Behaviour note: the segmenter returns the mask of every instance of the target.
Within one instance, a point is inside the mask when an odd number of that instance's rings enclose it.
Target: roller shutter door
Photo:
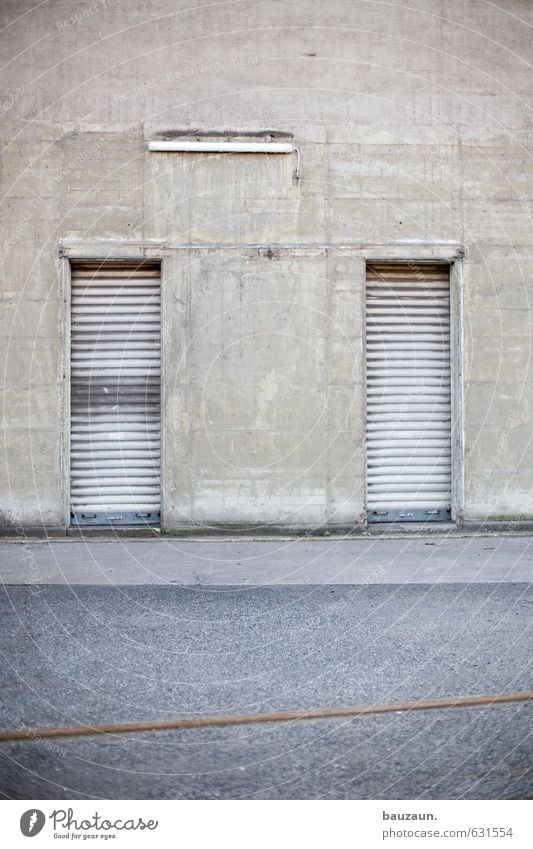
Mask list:
[[[71,520],[73,525],[109,525],[158,524],[160,512],[160,355],[161,341],[160,268],[149,263],[137,267],[108,263],[76,265],[72,270],[71,303],[71,415],[70,446]]]
[[[366,310],[367,433],[367,510],[369,522],[416,521],[440,521],[449,519],[451,498],[451,416],[449,267],[442,265],[415,265],[374,264],[367,267]]]

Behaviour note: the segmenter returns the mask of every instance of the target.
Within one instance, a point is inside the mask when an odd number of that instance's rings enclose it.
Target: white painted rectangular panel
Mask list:
[[[125,524],[156,524],[160,510],[160,370],[161,340],[160,270],[152,264],[132,266],[113,263],[89,263],[73,267],[71,294],[71,422],[70,441],[71,517],[74,525]]]
[[[451,415],[449,266],[441,265],[375,263],[367,267],[366,298],[367,460],[367,509],[369,522],[446,520],[450,516],[451,496]]]

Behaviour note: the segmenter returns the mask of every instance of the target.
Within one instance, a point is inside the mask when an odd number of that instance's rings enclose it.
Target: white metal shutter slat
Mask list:
[[[416,498],[412,493],[409,499],[410,503],[408,508],[405,507],[405,498],[402,496],[396,497],[392,494],[377,493],[374,497],[375,509],[380,510],[413,510],[411,511],[438,509],[438,510],[447,509],[449,502],[449,497],[447,493],[436,493],[425,493]]]
[[[101,377],[106,378],[111,376],[117,372],[124,376],[139,376],[140,379],[160,372],[160,366],[158,361],[150,361],[151,367],[138,365],[134,361],[128,364],[128,361],[116,360],[118,361],[110,361],[104,365],[100,363],[97,367],[96,363],[91,369],[90,364],[80,367],[73,366],[72,371],[73,376]]]
[[[434,377],[426,377],[422,380],[420,375],[414,376],[407,375],[388,377],[381,377],[377,371],[372,378],[372,382],[369,387],[371,392],[374,388],[387,387],[398,387],[398,392],[400,392],[400,387],[411,387],[410,392],[413,392],[412,387],[416,386],[418,391],[422,392],[425,389],[432,392],[437,392],[440,390],[448,395],[450,394],[449,381]]]
[[[396,360],[390,360],[386,357],[377,358],[368,361],[368,370],[378,370],[382,376],[399,369],[401,373],[408,371],[416,370],[419,374],[419,370],[426,371],[428,377],[434,377],[434,365],[432,361],[423,359],[418,360],[415,358],[404,358]],[[439,376],[450,373],[449,361],[446,357],[439,371]]]
[[[448,294],[447,288],[438,289],[432,288],[427,290],[407,289],[401,289],[401,300],[407,305],[412,306],[425,306],[425,302],[423,296],[424,292],[430,292],[436,301],[440,298],[444,304],[447,300]],[[378,287],[374,289],[367,287],[367,302],[370,306],[377,305],[381,307],[389,305],[394,305],[398,300],[398,292]]]
[[[99,450],[98,455],[99,459],[93,459],[86,451],[79,448],[72,451],[71,457],[78,461],[76,469],[98,468],[110,468],[114,465],[126,465],[128,461],[133,460],[137,463],[144,460],[147,452],[143,449],[128,449],[121,446],[119,450],[109,449],[104,447]],[[154,449],[150,451],[150,458],[158,462],[158,468],[160,455],[158,451]],[[75,474],[72,470],[71,475]]]
[[[377,462],[374,472],[377,477],[382,476],[396,475],[408,471],[410,476],[418,478],[420,476],[425,477],[426,474],[431,472],[434,467],[441,466],[446,466],[448,463],[448,458],[439,458],[429,464],[426,458],[425,464],[410,461],[409,464],[404,463],[393,465],[395,464],[383,465]],[[371,462],[369,466],[373,465]]]
[[[371,362],[373,360],[384,360],[389,363],[393,363],[396,360],[408,360],[416,362],[425,362],[431,360],[443,360],[449,364],[449,352],[437,350],[438,351],[418,350],[398,350],[394,352],[387,351],[385,345],[381,349],[372,349],[367,352],[367,360]]]
[[[103,515],[128,524],[137,514],[156,515],[160,509],[160,289],[159,269],[152,267],[133,268],[122,263],[88,263],[73,269],[71,300],[71,504],[77,521],[83,524],[84,518]]]
[[[444,457],[450,458],[450,449],[445,447],[436,453],[433,446],[421,446],[417,448],[416,454],[405,454],[405,446],[398,447],[394,445],[387,446],[371,447],[367,448],[367,455],[370,461],[375,460],[383,464],[383,461],[388,462],[393,458],[400,461],[404,464],[423,461],[425,458]]]
[[[121,278],[134,279],[149,279],[154,278],[159,279],[160,275],[158,264],[135,263],[127,260],[110,260],[100,261],[96,260],[94,261],[87,261],[82,264],[77,265],[74,270],[76,280],[80,280],[84,278],[97,279],[108,279],[116,284],[117,279]]]
[[[368,426],[369,431],[373,430],[382,429],[380,425],[385,425],[385,428],[394,428],[395,423],[400,423],[402,428],[409,422],[415,429],[419,423],[422,416],[435,425],[449,425],[450,418],[447,406],[444,404],[436,408],[432,406],[424,405],[411,405],[410,409],[406,411],[402,409],[395,410],[391,407],[368,405],[368,412],[372,417],[380,420],[379,425],[374,422]]]
[[[443,450],[450,451],[450,445],[442,442],[444,441],[433,434],[433,439],[407,439],[400,441],[396,436],[392,439],[387,439],[384,434],[380,434],[379,438],[375,437],[370,443],[368,447],[370,453],[374,452],[378,452],[382,449],[398,449],[398,456],[410,457],[410,448],[413,455],[420,456],[423,449],[434,449],[428,452],[423,456],[430,456],[436,453],[441,457]]]
[[[110,514],[127,512],[144,513],[142,512],[152,513],[158,510],[158,506],[160,502],[159,496],[142,498],[138,495],[132,496],[126,496],[119,494],[115,500],[111,497],[105,498],[106,508],[106,513]],[[91,506],[91,498],[85,499],[79,499],[73,496],[72,501],[72,508],[76,513],[85,514],[94,512],[95,508]]]
[[[134,422],[142,421],[142,417],[146,411],[138,404],[138,410],[125,413],[120,412],[120,420],[118,414],[108,410],[98,411],[92,410],[92,421],[100,425],[104,423],[117,426],[119,423]],[[78,414],[78,410],[71,414],[71,422],[78,422],[83,426],[86,422],[86,416]],[[152,418],[148,418],[147,421],[150,422]]]
[[[426,514],[449,510],[451,495],[451,420],[449,271],[445,265],[398,264],[371,264],[367,270],[366,308],[367,410],[367,505],[370,519],[373,510],[385,522],[387,513],[421,519]]]

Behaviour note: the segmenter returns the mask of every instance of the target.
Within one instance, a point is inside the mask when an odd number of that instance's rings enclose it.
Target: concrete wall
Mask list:
[[[364,518],[362,292],[366,257],[466,257],[454,277],[463,286],[464,420],[457,423],[458,438],[464,435],[456,511],[459,520],[533,519],[533,378],[530,300],[533,285],[532,178],[532,73],[529,61],[533,5],[527,0],[508,0],[503,9],[479,0],[377,2],[296,0],[264,3],[254,0],[192,7],[181,0],[52,0],[40,5],[21,0],[0,4],[0,26],[6,65],[0,76],[1,143],[1,298],[5,401],[2,415],[4,459],[0,484],[1,524],[62,526],[65,522],[62,275],[67,257],[150,256],[163,258],[165,345],[164,523],[169,530],[193,523],[303,526],[356,524]],[[294,156],[202,156],[147,153],[147,140],[193,130],[246,133],[271,130],[298,143],[302,158],[301,181],[294,181]]]

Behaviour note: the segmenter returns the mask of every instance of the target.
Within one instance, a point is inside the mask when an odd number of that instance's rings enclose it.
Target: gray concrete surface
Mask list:
[[[458,258],[452,294],[463,302],[463,321],[457,311],[455,357],[464,384],[454,403],[457,437],[465,435],[454,472],[458,517],[472,522],[533,519],[533,362],[531,340],[533,170],[531,166],[533,79],[530,63],[533,4],[524,0],[461,3],[345,0],[263,3],[258,15],[258,0],[195,4],[174,0],[84,2],[77,0],[0,2],[2,41],[0,211],[3,390],[0,526],[66,526],[69,522],[67,463],[68,366],[63,355],[69,261],[85,257],[163,259],[164,370],[163,519],[167,531],[213,523],[293,527],[354,526],[365,513],[365,444],[363,326],[365,262],[374,258],[411,261]],[[301,148],[301,180],[294,180],[294,156],[150,154],[147,141],[181,134],[267,139],[272,131]]]
[[[0,717],[2,728],[135,720],[381,702],[531,689],[530,660],[531,588],[524,584],[473,585],[212,587],[200,586],[4,587],[0,604],[3,706]],[[7,798],[521,798],[533,795],[527,707],[502,706],[489,709],[464,709],[407,716],[398,714],[361,719],[140,735],[109,739],[30,741],[0,745],[0,793]]]
[[[177,539],[135,540],[122,539],[99,541],[93,538],[47,542],[0,542],[0,580],[8,584],[178,584],[223,585],[304,584],[473,583],[530,581],[533,576],[533,536],[425,536],[414,538],[290,539],[270,541],[191,540]]]

